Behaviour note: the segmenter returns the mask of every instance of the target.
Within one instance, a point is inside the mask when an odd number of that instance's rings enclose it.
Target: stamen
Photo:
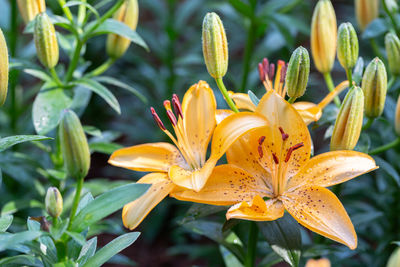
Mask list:
[[[265,136],[261,136],[258,141],[259,145],[262,145],[265,140]]]
[[[281,132],[282,138],[283,141],[288,140],[286,139],[290,136],[286,133],[285,133],[282,127],[279,127],[279,131]]]
[[[166,129],[163,123],[156,112],[153,107],[150,108],[153,118],[157,124],[160,129],[164,131],[166,130]]]
[[[289,148],[285,159],[285,162],[288,162],[293,151],[294,151],[304,146],[303,142],[299,143]]]
[[[268,75],[269,71],[269,62],[267,58],[264,58],[262,62],[262,64],[265,75]]]
[[[264,71],[263,66],[260,62],[258,65],[258,67],[259,77],[261,81],[264,81],[265,79],[265,75]]]
[[[176,126],[177,122],[176,118],[171,109],[171,104],[169,100],[165,100],[164,103],[163,103],[167,113],[167,115],[170,121],[173,125],[174,126]]]
[[[279,162],[278,158],[275,153],[272,153],[273,159],[275,163],[275,164],[279,164]]]
[[[269,80],[271,80],[272,82],[275,72],[275,66],[272,62],[269,67],[269,71],[268,74]]]
[[[181,104],[179,99],[177,95],[175,94],[173,94],[172,101],[173,107],[176,115],[179,117],[183,118],[183,116]]]
[[[263,158],[263,152],[262,147],[260,144],[258,147],[258,151],[260,158]]]
[[[282,66],[281,70],[280,83],[283,83],[285,79],[287,70],[287,66],[286,64]]]

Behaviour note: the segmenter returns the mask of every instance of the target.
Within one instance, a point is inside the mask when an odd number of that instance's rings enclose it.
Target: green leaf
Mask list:
[[[5,267],[17,267],[24,266],[39,267],[43,267],[43,265],[40,261],[40,260],[31,255],[16,255],[18,256],[8,257],[4,258],[0,260],[0,266]]]
[[[83,236],[79,233],[67,231],[65,233],[73,239],[79,244],[82,246],[84,246],[86,242],[86,240],[84,236]]]
[[[126,204],[136,199],[146,192],[151,185],[145,184],[139,184],[133,183],[126,185],[122,186],[112,189],[109,191],[98,196],[80,211],[75,218],[72,225],[72,229],[77,232],[81,231],[92,224],[100,220],[118,210],[122,208]]]
[[[86,263],[88,259],[92,257],[95,254],[97,245],[97,237],[95,237],[89,240],[83,245],[81,250],[77,261],[79,265],[82,265]]]
[[[378,166],[392,178],[394,178],[393,179],[400,188],[400,176],[396,170],[394,169],[392,165],[381,158],[377,156],[374,156],[377,166]]]
[[[52,80],[52,78],[45,72],[40,70],[34,69],[24,69],[23,71],[28,74],[41,80],[47,82],[51,82]]]
[[[249,89],[248,94],[250,99],[255,106],[259,106],[258,105],[260,101],[260,99],[250,90]]]
[[[254,15],[252,13],[251,6],[247,4],[246,4],[239,0],[229,0],[230,5],[238,12],[244,16],[250,18]]]
[[[10,147],[20,143],[31,141],[40,141],[52,139],[52,138],[44,136],[34,135],[18,135],[14,136],[11,136],[0,139],[0,152],[1,152],[9,148]]]
[[[59,124],[61,117],[62,111],[70,106],[72,101],[70,97],[65,94],[62,89],[48,89],[47,86],[49,85],[44,85],[34,100],[32,113],[34,126],[37,133],[40,134],[45,134],[52,130]]]
[[[364,31],[362,35],[362,38],[365,39],[369,39],[377,37],[384,34],[388,31],[388,28],[385,22],[385,19],[381,18],[377,18],[370,23],[368,25]]]
[[[105,87],[99,83],[93,80],[85,78],[80,79],[76,82],[81,85],[94,92],[104,99],[119,115],[121,113],[120,106],[117,100],[113,94]]]
[[[93,6],[86,2],[78,1],[69,1],[63,6],[66,7],[70,7],[78,5],[82,5],[86,6],[98,19],[100,17],[98,12]]]
[[[353,76],[352,74],[353,80],[357,83],[355,84],[360,84],[360,83],[362,79],[363,72],[364,66],[364,61],[362,57],[359,57],[353,70]]]
[[[84,131],[88,134],[94,136],[101,137],[102,135],[101,131],[97,128],[93,126],[85,125],[87,126],[83,126]]]
[[[95,78],[97,81],[110,84],[115,86],[126,90],[132,93],[140,99],[143,103],[147,104],[148,102],[147,98],[137,90],[131,86],[112,77],[104,76],[99,76]]]
[[[13,220],[13,216],[11,215],[4,215],[0,217],[0,232],[4,232],[7,231],[7,230],[11,224]]]
[[[277,220],[273,221],[259,222],[258,225],[262,233],[267,241],[270,245],[272,249],[288,263],[292,266],[298,266],[300,258],[301,250],[301,236],[299,226],[298,224],[290,215],[286,214],[285,216]]]
[[[243,265],[236,257],[236,256],[223,246],[221,245],[220,244],[219,248],[223,259],[225,264],[225,266],[234,267],[243,267]]]
[[[22,209],[29,208],[43,208],[43,203],[40,202],[36,200],[32,200],[28,201],[24,199],[22,199],[15,201],[11,201],[5,204],[2,209],[1,212],[2,217],[3,215],[12,214]]]
[[[115,150],[123,148],[124,147],[120,145],[115,143],[99,142],[95,142],[93,143],[89,143],[89,147],[91,152],[97,152],[106,154],[111,155]]]
[[[0,251],[3,251],[12,247],[35,239],[42,235],[42,232],[38,231],[25,231],[14,234],[6,233],[0,234]]]
[[[128,233],[116,238],[110,242],[105,246],[99,250],[96,254],[87,261],[85,265],[82,265],[85,267],[100,266],[109,260],[110,258],[129,246],[136,241],[140,234],[139,232],[131,232],[133,233]]]
[[[147,45],[143,39],[138,35],[136,31],[132,30],[130,27],[123,23],[113,19],[107,19],[106,21],[102,23],[99,27],[90,34],[90,38],[91,37],[99,35],[112,33],[117,34],[131,40],[134,43],[142,47],[147,51],[149,51],[149,49]],[[90,22],[86,27],[86,29],[89,29],[93,26]]]

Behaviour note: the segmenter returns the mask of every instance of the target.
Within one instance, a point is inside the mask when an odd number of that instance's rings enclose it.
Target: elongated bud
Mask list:
[[[8,51],[6,42],[5,38],[1,29],[0,30],[0,106],[2,106],[6,100],[8,88],[9,70],[9,66]]]
[[[56,187],[49,187],[47,191],[45,199],[45,205],[47,213],[51,216],[57,218],[62,213],[63,207],[63,200],[61,195],[59,191]]]
[[[292,54],[287,68],[286,77],[285,83],[287,88],[287,93],[289,97],[297,98],[302,96],[305,92],[308,80],[310,67],[310,61],[308,51],[303,47],[298,47]]]
[[[219,17],[216,13],[212,12],[213,13],[207,13],[203,21],[202,36],[202,40],[203,54],[207,69],[210,75],[214,78],[222,78],[226,74],[228,66],[228,51],[227,40],[223,24]]]
[[[320,258],[322,259],[309,259],[306,263],[305,267],[331,267],[331,263],[330,263],[329,259],[325,258]]]
[[[400,94],[399,97],[397,101],[396,109],[395,120],[395,130],[398,136],[400,136]]]
[[[387,263],[386,267],[396,267],[400,266],[400,247],[397,247],[393,252],[389,258],[388,262]]]
[[[130,27],[130,28],[135,31],[138,23],[139,11],[138,0],[126,0],[122,5],[116,12],[113,17],[114,19],[123,23]],[[124,55],[130,45],[131,41],[128,39],[119,35],[113,34],[109,34],[107,38],[106,49],[109,56],[113,58],[118,58]]]
[[[319,72],[324,73],[330,72],[332,68],[335,59],[336,51],[336,41],[332,41],[337,39],[337,25],[335,12],[331,3],[329,0],[319,0],[314,10],[311,27],[311,50],[314,63]]]
[[[399,76],[400,74],[400,41],[398,37],[393,33],[389,32],[385,37],[385,46],[389,65],[389,69],[393,76]]]
[[[62,152],[64,159],[65,166],[69,176],[78,179],[84,178],[87,174],[90,166],[90,153],[88,143],[83,129],[79,119],[77,115],[71,110],[65,110],[59,127],[59,131],[60,143]]]
[[[330,150],[352,150],[356,145],[358,141],[361,131],[363,119],[364,99],[363,92],[360,87],[352,87],[347,94],[343,102],[336,120],[333,132],[331,139]]]
[[[19,11],[25,23],[26,24],[35,19],[36,15],[40,13],[45,12],[46,10],[45,0],[17,0]]]
[[[38,58],[41,62],[46,68],[52,68],[58,63],[59,55],[59,49],[55,30],[54,26],[50,20],[50,19],[46,13],[41,13],[36,16],[34,30],[34,39]]]
[[[368,24],[378,17],[379,11],[379,0],[355,0],[355,9],[357,21],[359,26],[362,31],[364,31]]]
[[[383,62],[378,58],[374,58],[368,65],[364,73],[361,87],[363,91],[364,95],[364,103],[365,115],[370,118],[377,118],[382,114],[384,107],[386,97],[387,89],[387,76],[385,67]]]
[[[347,22],[348,23],[343,23],[339,26],[337,44],[338,42],[337,54],[339,61],[343,68],[348,69],[352,69],[355,65],[357,61],[359,52],[359,47],[357,35],[352,24]]]

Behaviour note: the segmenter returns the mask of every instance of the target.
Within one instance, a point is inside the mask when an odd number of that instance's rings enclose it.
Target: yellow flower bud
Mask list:
[[[77,115],[71,110],[65,110],[59,127],[59,131],[60,143],[65,165],[68,175],[73,178],[79,179],[83,178],[87,175],[90,165],[90,153],[88,143],[83,129],[79,119]]]
[[[396,34],[389,32],[385,37],[385,46],[389,65],[389,69],[391,73],[395,76],[399,76],[400,74],[400,41]]]
[[[297,98],[302,96],[305,92],[308,80],[310,67],[310,61],[308,51],[304,47],[300,47],[295,50],[291,56],[288,66],[286,74],[285,84],[287,88],[287,93],[289,97],[293,98]]]
[[[346,70],[351,69],[355,66],[358,58],[359,48],[357,35],[351,23],[342,23],[339,28],[338,32],[337,47],[337,56],[342,67],[346,69]]]
[[[355,0],[355,8],[357,21],[359,26],[362,31],[364,31],[368,24],[378,17],[379,11],[379,0]]]
[[[364,73],[361,87],[363,91],[364,95],[364,101],[365,115],[370,118],[374,118],[378,117],[382,114],[384,107],[386,97],[387,89],[387,77],[386,70],[384,64],[380,59],[376,57],[368,65]]]
[[[210,75],[214,78],[222,78],[226,74],[228,66],[228,51],[227,40],[224,28],[222,22],[217,14],[212,12],[213,13],[207,13],[203,21],[202,36],[202,40],[203,54],[207,69]]]
[[[396,267],[400,266],[400,247],[397,247],[391,255],[387,263],[386,267]]]
[[[399,97],[397,101],[395,117],[395,130],[398,136],[399,135],[400,137],[400,94]]]
[[[50,19],[46,13],[41,13],[36,16],[34,30],[34,38],[37,55],[42,64],[47,68],[52,68],[58,63],[59,55],[59,49],[55,30],[54,26],[50,20]]]
[[[331,3],[329,0],[319,0],[314,10],[311,27],[311,50],[314,63],[319,72],[323,73],[327,73],[331,71],[335,59],[336,51],[336,42],[334,41],[337,37],[337,25],[335,12]]]
[[[47,213],[51,216],[57,218],[62,213],[63,207],[63,200],[61,195],[59,191],[56,187],[49,187],[47,191],[45,199],[45,205]]]
[[[17,0],[19,10],[21,15],[23,19],[26,24],[35,19],[36,15],[40,13],[45,12],[46,10],[45,0]]]
[[[136,30],[138,22],[139,12],[139,8],[137,0],[126,0],[116,12],[113,17],[114,19],[123,23],[130,27],[132,30]],[[118,58],[124,55],[130,45],[131,41],[126,38],[116,34],[109,34],[107,38],[106,49],[109,56],[113,58]]]
[[[343,102],[336,120],[332,136],[331,141],[330,147],[331,151],[336,150],[352,150],[356,145],[358,141],[361,131],[363,120],[364,98],[362,89],[359,87],[352,87],[347,94]]]
[[[0,106],[2,106],[6,100],[8,88],[9,63],[7,46],[5,38],[1,29],[0,30]]]
[[[305,267],[331,267],[331,263],[330,263],[329,259],[325,258],[320,258],[322,259],[309,259],[306,263]]]

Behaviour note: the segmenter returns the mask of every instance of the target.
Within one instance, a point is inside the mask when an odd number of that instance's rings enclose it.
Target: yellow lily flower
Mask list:
[[[180,187],[197,191],[202,189],[219,159],[233,142],[248,131],[256,127],[265,126],[267,122],[263,116],[247,112],[243,112],[230,116],[216,127],[216,101],[212,90],[206,82],[202,81],[192,86],[186,93],[181,104],[177,96],[173,96],[172,103],[175,113],[171,110],[171,104],[168,100],[163,102],[175,133],[175,136],[167,130],[163,123],[153,108],[151,108],[152,114],[156,122],[162,131],[168,135],[175,145],[165,142],[142,144],[117,150],[110,156],[109,163],[116,166],[138,171],[154,172],[143,176],[138,182],[152,184],[149,190],[141,197],[125,206],[122,214],[124,225],[131,230],[135,228],[157,204],[175,189]],[[212,136],[211,155],[206,161],[206,152]]]
[[[279,60],[277,66],[276,75],[275,72],[275,64],[269,64],[267,59],[264,59],[262,64],[261,62],[258,67],[260,78],[267,92],[273,91],[285,99],[287,89],[284,83],[286,72],[286,65],[284,61]],[[301,101],[293,104],[294,108],[298,111],[307,125],[317,121],[321,118],[323,109],[339,94],[349,86],[348,81],[343,81],[319,103],[317,104],[310,102]],[[248,94],[240,93],[233,93],[231,90],[229,93],[238,108],[251,111],[255,111],[256,107],[252,102]],[[273,78],[275,73],[275,79]]]
[[[233,205],[226,213],[227,220],[233,218],[257,221],[266,221],[278,219],[283,216],[285,209],[302,225],[319,234],[344,244],[353,249],[357,247],[357,237],[350,219],[340,201],[327,187],[344,182],[377,168],[374,160],[366,154],[354,151],[335,151],[321,154],[310,159],[311,145],[311,138],[306,125],[297,111],[287,102],[283,98],[271,91],[266,93],[256,108],[255,113],[263,115],[269,121],[268,126],[257,129],[246,134],[232,145],[226,152],[228,164],[217,166],[202,191],[196,192],[189,190],[177,191],[170,195],[178,199],[216,205]]]

